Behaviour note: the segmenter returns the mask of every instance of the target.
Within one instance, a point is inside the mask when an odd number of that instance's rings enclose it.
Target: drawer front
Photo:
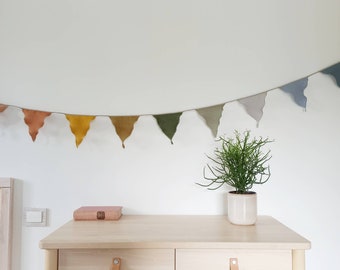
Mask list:
[[[174,270],[174,249],[105,249],[103,250],[60,250],[59,255],[58,270],[110,270],[112,264],[113,258],[118,257],[121,259],[121,263],[120,270]]]
[[[239,270],[292,270],[292,254],[290,250],[275,251],[269,250],[236,250],[214,249],[176,249],[176,270],[205,270],[209,269],[216,270],[230,270],[229,259],[232,258],[237,258],[238,262]]]

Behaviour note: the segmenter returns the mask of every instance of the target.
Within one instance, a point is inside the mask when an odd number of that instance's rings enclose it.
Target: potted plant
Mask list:
[[[257,193],[251,190],[254,184],[262,184],[268,181],[271,175],[270,168],[266,163],[271,159],[270,150],[262,152],[264,146],[272,141],[267,138],[250,138],[250,130],[241,134],[237,131],[234,132],[235,138],[230,138],[220,137],[221,147],[214,150],[215,157],[208,157],[213,163],[213,165],[207,165],[204,169],[204,178],[211,183],[205,184],[198,184],[211,190],[215,190],[226,184],[236,189],[227,193],[228,211],[228,218],[231,223],[239,225],[251,225],[256,222],[257,214]],[[206,168],[208,168],[209,176],[207,175]]]

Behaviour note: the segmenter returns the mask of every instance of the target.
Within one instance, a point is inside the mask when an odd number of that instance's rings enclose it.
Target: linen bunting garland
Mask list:
[[[7,109],[8,106],[6,105],[0,104],[0,112],[2,112]]]
[[[22,109],[23,112],[25,116],[24,119],[24,121],[29,128],[29,133],[33,141],[35,141],[39,130],[44,124],[44,119],[52,114],[49,112],[37,111],[26,109]]]
[[[323,70],[322,73],[330,75],[334,77],[336,83],[340,88],[340,63],[336,64],[330,67]]]
[[[247,113],[255,120],[258,126],[263,115],[263,111],[267,94],[270,90],[249,97],[243,98],[237,100],[244,108]],[[97,116],[88,116],[64,114],[66,118],[69,122],[70,128],[75,137],[76,146],[78,147],[82,142],[90,127],[90,124]],[[214,137],[217,137],[218,129],[222,115],[224,106],[226,103],[209,107],[196,109],[196,111],[210,129]],[[125,146],[125,140],[132,134],[134,127],[140,116],[108,116],[115,128],[117,134],[121,140],[123,149]],[[34,142],[36,140],[39,130],[44,124],[46,117],[50,116],[52,112],[46,112],[26,109],[22,109],[25,124],[29,127],[29,134]],[[306,109],[307,103],[307,97],[303,94],[308,85],[308,77],[280,86],[281,90],[290,95],[296,104]],[[153,116],[156,120],[158,125],[162,131],[170,140],[173,145],[173,138],[177,130],[182,112],[154,115]],[[323,73],[332,76],[336,84],[340,87],[340,63],[338,63],[321,71]],[[0,113],[4,112],[10,105],[0,104]]]
[[[281,87],[281,91],[282,90],[287,93],[292,97],[296,104],[302,107],[306,110],[307,98],[304,94],[304,91],[308,85],[308,78],[305,78],[298,80],[285,85]]]
[[[154,115],[154,116],[156,119],[159,126],[165,135],[170,139],[172,145],[173,143],[173,137],[176,132],[180,117],[183,114],[181,113],[172,113],[170,114]]]
[[[263,115],[263,109],[265,105],[265,100],[268,92],[264,92],[259,94],[244,98],[238,100],[239,103],[242,104],[246,111],[251,117],[255,119],[257,123],[257,128],[259,125],[259,123]]]
[[[95,116],[89,116],[71,115],[67,114],[65,115],[70,124],[70,127],[72,132],[75,136],[76,140],[76,146],[78,147],[81,143],[83,139],[86,135],[90,127],[90,125],[91,121],[95,119]]]
[[[217,105],[215,106],[198,109],[196,109],[197,113],[203,118],[206,124],[210,129],[215,139],[217,137],[218,129],[223,110],[224,104],[221,105]]]
[[[134,125],[137,121],[139,117],[140,116],[110,116],[110,119],[115,128],[116,132],[120,138],[122,142],[122,147],[125,148],[125,146],[124,142],[131,134],[134,128]]]

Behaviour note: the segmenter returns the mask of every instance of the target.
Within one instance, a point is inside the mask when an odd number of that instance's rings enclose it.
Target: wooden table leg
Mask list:
[[[292,269],[295,270],[305,270],[305,251],[303,250],[293,250],[292,253],[292,265],[293,263]]]
[[[44,269],[47,270],[58,270],[58,250],[45,250],[45,265]]]

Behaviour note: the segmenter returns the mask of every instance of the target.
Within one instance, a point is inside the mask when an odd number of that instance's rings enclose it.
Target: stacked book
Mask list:
[[[86,220],[119,220],[122,214],[122,207],[120,206],[82,206],[74,211],[73,214],[73,219],[77,221]]]

